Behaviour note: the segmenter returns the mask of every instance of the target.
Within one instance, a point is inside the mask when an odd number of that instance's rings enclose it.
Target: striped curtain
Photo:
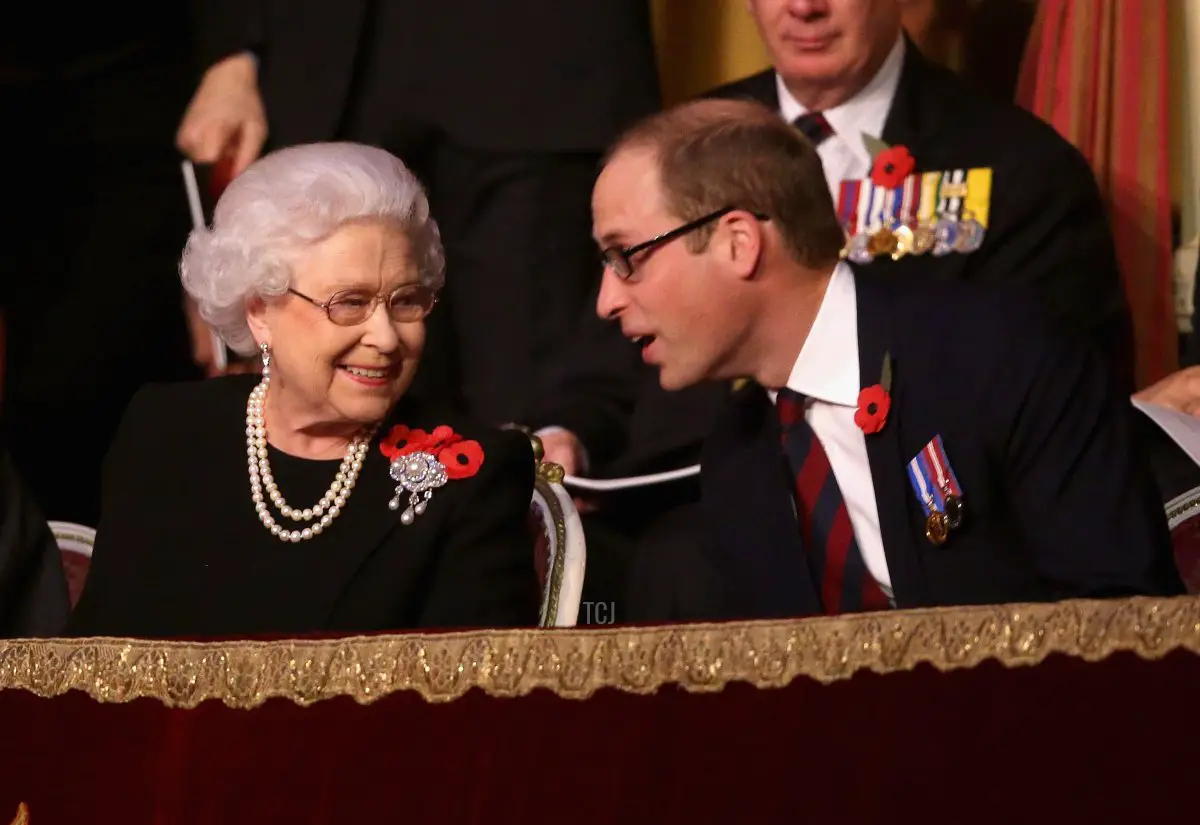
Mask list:
[[[1176,317],[1182,332],[1192,333],[1197,264],[1200,257],[1200,2],[1170,3],[1170,27],[1173,47],[1169,91],[1174,122],[1172,156],[1173,199],[1180,204],[1180,246],[1175,253],[1175,276]],[[1200,341],[1197,333],[1192,335],[1185,361],[1191,365],[1200,363]]]
[[[1171,183],[1169,174],[1168,43],[1168,3],[1179,0],[1041,0],[1024,57],[1017,101],[1048,122],[1085,155],[1094,170],[1112,222],[1118,258],[1134,318],[1138,385],[1144,386],[1175,370],[1178,365],[1178,336],[1173,307],[1171,212]]]
[[[712,88],[763,70],[771,64],[754,23],[743,0],[652,0],[651,6],[664,102],[670,105],[689,99]]]

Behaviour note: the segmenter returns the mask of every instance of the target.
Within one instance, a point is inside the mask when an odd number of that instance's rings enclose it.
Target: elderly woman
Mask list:
[[[262,357],[263,373],[146,388],[131,403],[109,456],[102,514],[89,577],[70,624],[71,635],[224,636],[376,631],[422,627],[536,625],[538,596],[531,538],[526,523],[535,476],[530,441],[520,433],[478,428],[425,407],[406,394],[418,366],[425,337],[424,319],[434,306],[443,278],[443,252],[421,185],[401,162],[382,150],[350,144],[318,144],[285,149],[255,162],[227,188],[216,208],[212,232],[193,232],[182,257],[182,282],[231,349]]]

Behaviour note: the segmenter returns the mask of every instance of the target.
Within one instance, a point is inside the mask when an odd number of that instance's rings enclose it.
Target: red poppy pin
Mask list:
[[[875,157],[871,173],[871,180],[875,185],[885,188],[895,188],[901,186],[905,180],[915,169],[915,160],[906,147],[899,145],[881,150]]]
[[[892,374],[890,353],[885,352],[880,383],[863,388],[858,396],[857,407],[854,417],[855,424],[867,434],[874,434],[880,432],[886,424],[891,402],[890,393]]]
[[[397,483],[395,495],[388,503],[392,510],[398,510],[404,493],[408,492],[408,506],[401,515],[401,522],[408,525],[425,512],[433,490],[444,485],[448,480],[469,478],[477,474],[484,460],[484,453],[478,441],[464,439],[450,427],[445,425],[438,426],[428,433],[421,429],[396,424],[380,443],[380,450],[390,461],[390,475]]]

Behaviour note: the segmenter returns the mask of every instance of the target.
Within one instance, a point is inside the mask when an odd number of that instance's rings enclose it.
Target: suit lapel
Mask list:
[[[776,79],[776,73],[772,70],[767,70],[747,79],[745,88],[747,95],[771,109],[777,111],[779,107],[778,89]]]
[[[702,97],[710,97],[751,100],[762,104],[775,111],[779,109],[778,90],[776,83],[776,73],[772,68],[718,88],[705,93]]]
[[[942,120],[936,94],[937,87],[936,78],[930,78],[930,67],[915,45],[906,36],[904,59],[894,98],[885,121],[881,140],[890,146],[905,145],[918,162],[918,171],[927,171],[920,166],[923,145],[935,135],[939,128]]]
[[[860,385],[867,386],[879,383],[885,352],[890,354],[892,365],[891,406],[889,416],[882,431],[865,436],[883,543],[894,594],[900,607],[924,604],[920,563],[915,544],[910,513],[910,500],[906,468],[909,457],[903,454],[901,439],[905,365],[891,332],[889,299],[883,287],[867,277],[857,277],[856,281],[859,349]]]
[[[819,613],[818,601],[801,542],[774,407],[762,388],[751,384],[737,393],[704,450],[702,477],[704,511],[712,537],[715,567],[721,572],[728,601],[723,612],[728,616],[781,617]]]

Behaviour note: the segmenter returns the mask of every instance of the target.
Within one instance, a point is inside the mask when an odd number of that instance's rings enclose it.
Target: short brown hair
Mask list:
[[[747,101],[705,99],[676,106],[637,123],[620,138],[609,152],[606,161],[626,150],[648,149],[657,157],[663,194],[667,208],[685,222],[729,206],[767,215],[776,226],[789,252],[802,266],[821,267],[837,261],[845,240],[815,147],[801,133],[765,106]],[[708,225],[687,238],[694,252],[704,249],[714,229]]]

